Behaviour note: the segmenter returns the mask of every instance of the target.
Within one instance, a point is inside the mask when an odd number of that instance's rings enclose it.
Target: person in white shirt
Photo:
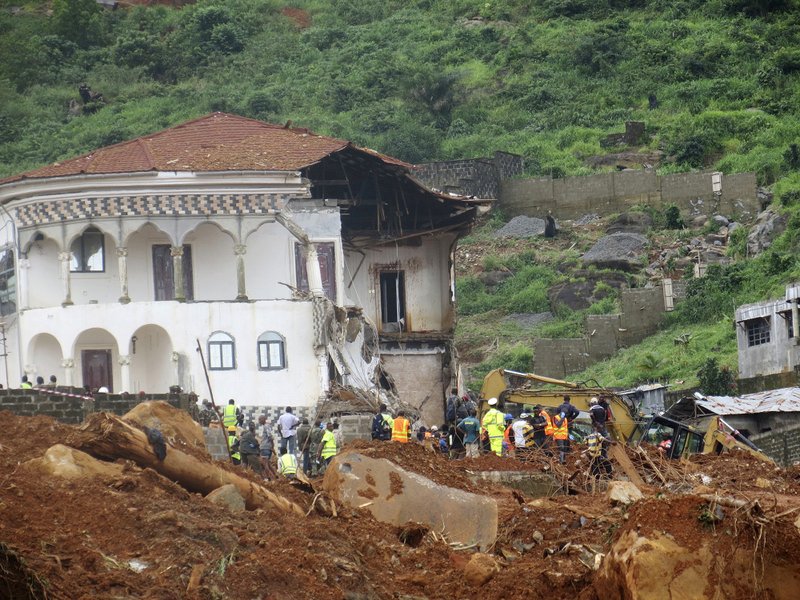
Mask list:
[[[280,454],[283,455],[286,448],[293,456],[296,452],[296,429],[301,422],[292,412],[292,407],[286,407],[286,412],[278,418],[278,428],[281,436],[280,449]]]

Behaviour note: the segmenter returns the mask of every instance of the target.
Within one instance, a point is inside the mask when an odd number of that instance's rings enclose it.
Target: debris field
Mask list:
[[[247,511],[192,490],[129,458],[99,459],[75,450],[97,448],[98,429],[65,425],[46,417],[20,417],[2,411],[4,426],[0,435],[0,598],[29,599],[153,598],[288,600],[306,598],[367,599],[573,598],[588,600],[671,598],[735,598],[792,599],[800,597],[800,468],[781,469],[737,453],[667,462],[653,449],[625,450],[645,484],[636,488],[626,481],[594,483],[577,448],[564,467],[542,455],[527,462],[493,456],[453,461],[419,444],[359,441],[345,447],[372,458],[385,459],[440,486],[493,498],[497,503],[497,540],[482,552],[453,543],[446,530],[410,522],[398,526],[377,521],[367,508],[347,507],[326,493],[321,479],[308,482],[264,481],[248,470],[212,461],[194,439],[190,426],[164,428],[168,455],[182,451],[209,468],[243,478],[278,499]],[[537,499],[513,488],[472,476],[479,471],[518,471],[552,475],[563,493]],[[382,500],[369,493],[364,504]],[[615,465],[614,478],[627,479]]]

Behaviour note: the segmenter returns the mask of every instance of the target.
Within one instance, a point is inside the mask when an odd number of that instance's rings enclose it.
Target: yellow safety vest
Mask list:
[[[569,436],[568,427],[568,420],[565,416],[563,419],[560,426],[557,424],[556,420],[561,416],[554,418],[553,428],[554,426],[553,438],[557,440],[567,440]]]
[[[409,433],[410,423],[405,417],[399,417],[394,420],[392,427],[392,440],[398,442],[407,443],[409,440]]]
[[[587,438],[588,447],[587,451],[590,457],[595,458],[600,457],[602,450],[602,436],[597,433],[592,433]]]
[[[297,468],[298,468],[296,456],[293,454],[288,452],[280,457],[279,462],[279,474],[284,475],[295,475],[297,472]]]
[[[554,432],[554,427],[553,422],[551,417],[547,411],[543,410],[540,412],[540,416],[543,416],[545,419],[545,426],[544,431],[546,436],[552,437]]]
[[[505,432],[505,415],[495,408],[491,408],[484,416],[482,420],[482,425],[487,432],[490,438],[503,437]]]
[[[223,426],[228,427],[232,425],[236,425],[237,421],[236,409],[235,405],[228,404],[224,407],[223,418]]]
[[[234,445],[237,441],[237,437],[233,434],[228,436],[228,449],[232,449]],[[235,452],[231,452],[231,458],[235,460],[241,460],[241,454],[237,451]]]
[[[335,437],[332,431],[326,430],[323,435],[321,442],[323,445],[321,453],[321,457],[324,459],[337,455],[337,449]]]

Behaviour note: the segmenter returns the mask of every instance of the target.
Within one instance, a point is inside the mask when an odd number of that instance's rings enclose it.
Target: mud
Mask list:
[[[44,457],[49,447],[80,438],[78,430],[44,417],[19,417],[1,411],[0,462],[0,597],[64,599],[114,598],[191,599],[259,598],[274,600],[314,598],[349,599],[431,598],[582,599],[640,598],[631,587],[672,591],[674,597],[779,598],[799,597],[800,534],[794,523],[800,509],[800,469],[781,470],[737,454],[697,458],[665,468],[667,484],[657,480],[642,490],[646,497],[627,509],[610,506],[600,484],[592,494],[576,454],[560,475],[569,480],[571,493],[537,500],[493,483],[469,481],[467,472],[505,460],[493,457],[454,462],[414,444],[357,443],[358,451],[389,460],[441,484],[496,498],[501,506],[497,543],[488,551],[498,568],[480,588],[466,582],[465,569],[475,552],[455,550],[433,530],[412,525],[397,527],[377,522],[366,510],[338,507],[335,518],[312,508],[317,492],[285,481],[264,483],[270,490],[310,510],[306,517],[271,508],[234,513],[186,490],[153,471],[122,460],[93,476],[68,479],[21,467],[21,463]],[[641,565],[653,560],[661,567],[648,584],[615,561],[623,541],[642,539],[641,547],[668,548],[675,560],[656,555],[634,557]],[[554,471],[546,461],[527,463],[509,460],[510,470]],[[245,477],[258,479],[244,468],[229,467]],[[723,499],[739,501],[739,508],[722,505]],[[641,470],[648,483],[658,477]],[[719,508],[709,498],[721,498]]]

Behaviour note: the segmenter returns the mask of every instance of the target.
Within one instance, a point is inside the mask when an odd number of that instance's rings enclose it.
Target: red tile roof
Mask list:
[[[373,151],[355,147],[348,141],[317,135],[305,129],[285,127],[239,116],[216,112],[159,132],[96,150],[90,153],[0,180],[0,184],[31,178],[49,178],[83,174],[105,174],[156,171],[250,171],[280,170],[295,171],[311,165],[331,154],[349,147],[366,152],[387,163],[407,167],[411,165]]]

